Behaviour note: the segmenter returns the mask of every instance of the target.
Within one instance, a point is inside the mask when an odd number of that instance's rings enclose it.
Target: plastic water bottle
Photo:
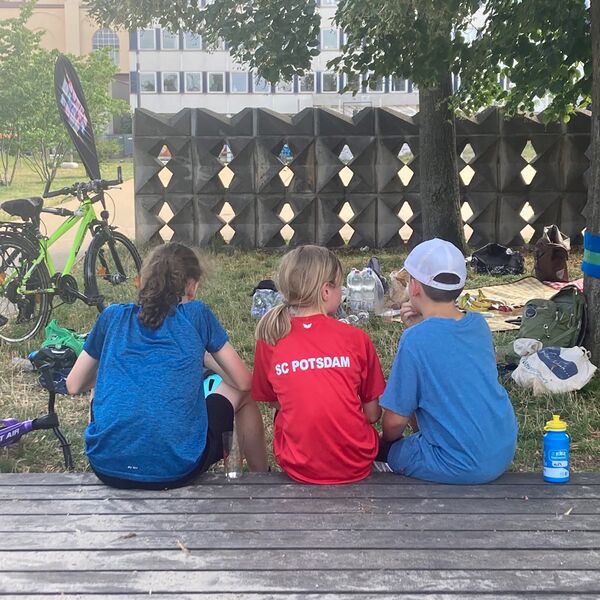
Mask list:
[[[356,312],[362,309],[362,277],[361,272],[354,267],[347,276],[348,302],[350,312]]]
[[[543,477],[544,481],[554,483],[565,483],[569,481],[570,475],[569,469],[570,441],[570,436],[566,433],[567,423],[561,420],[560,415],[553,415],[552,420],[547,422],[544,428],[545,433],[543,440]]]
[[[255,318],[260,318],[273,307],[281,302],[282,300],[281,294],[273,290],[267,289],[257,289],[253,294],[251,310],[251,316]]]
[[[371,268],[367,267],[362,272],[362,288],[363,310],[377,313],[381,311],[384,303],[384,292],[382,284],[379,278]]]

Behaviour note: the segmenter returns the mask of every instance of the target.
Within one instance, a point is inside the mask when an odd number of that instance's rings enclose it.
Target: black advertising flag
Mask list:
[[[80,156],[90,179],[101,179],[100,169],[91,121],[79,78],[71,62],[61,54],[56,61],[54,78],[55,92],[59,113]]]

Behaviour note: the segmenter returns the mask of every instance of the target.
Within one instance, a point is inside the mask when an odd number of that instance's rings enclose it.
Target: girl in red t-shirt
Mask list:
[[[284,298],[284,303],[270,310],[260,321],[256,330],[257,339],[251,395],[257,400],[272,403],[277,409],[274,425],[274,453],[279,466],[293,478],[303,482],[326,484],[358,481],[368,476],[378,449],[378,435],[372,424],[379,420],[381,413],[378,400],[385,387],[384,377],[373,343],[364,331],[331,318],[341,303],[342,266],[335,254],[326,248],[315,246],[301,246],[286,254],[282,260],[278,277],[279,289]]]

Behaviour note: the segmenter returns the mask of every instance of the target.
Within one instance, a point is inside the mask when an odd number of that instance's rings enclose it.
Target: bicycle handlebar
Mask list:
[[[77,182],[71,186],[61,188],[61,189],[49,192],[50,182],[47,183],[43,194],[43,198],[50,198],[64,195],[83,196],[89,193],[99,193],[113,187],[123,183],[122,170],[120,166],[117,169],[117,178],[113,180],[107,180],[101,179],[91,180],[87,182]]]

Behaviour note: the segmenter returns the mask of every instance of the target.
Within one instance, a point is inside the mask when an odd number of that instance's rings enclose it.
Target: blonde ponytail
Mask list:
[[[285,304],[281,304],[274,307],[265,314],[260,320],[256,327],[255,336],[257,340],[262,340],[271,345],[275,345],[279,340],[289,334],[291,330],[291,316],[289,311],[289,307]]]
[[[325,313],[321,290],[323,283],[330,283],[336,286],[342,285],[342,267],[338,257],[330,250],[321,246],[308,245],[299,247],[287,253],[283,258],[280,265],[278,277],[278,287],[285,300],[283,304],[275,307],[266,313],[258,323],[255,334],[257,340],[262,340],[274,345],[291,331],[291,317],[296,310],[309,308]]]

